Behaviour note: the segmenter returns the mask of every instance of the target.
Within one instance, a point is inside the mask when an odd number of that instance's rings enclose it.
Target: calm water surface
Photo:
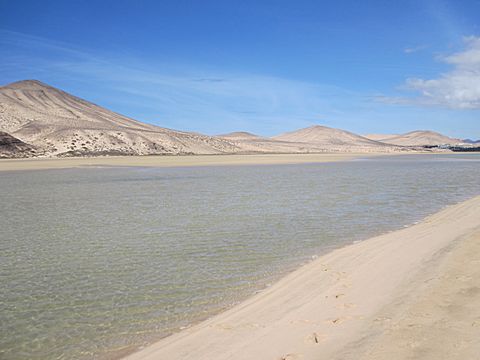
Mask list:
[[[169,168],[99,168],[14,172],[0,172],[0,359],[66,359],[115,358],[209,316],[240,300],[316,255],[340,246],[413,223],[445,206],[480,194],[480,155],[461,155],[384,157],[339,163],[262,166]]]

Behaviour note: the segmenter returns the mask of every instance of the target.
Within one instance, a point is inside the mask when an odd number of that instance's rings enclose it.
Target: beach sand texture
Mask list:
[[[270,359],[274,360],[315,359],[473,359],[472,354],[478,354],[480,341],[480,278],[478,265],[480,261],[480,196],[462,203],[451,206],[413,226],[383,235],[336,250],[313,261],[288,275],[277,283],[224,313],[162,340],[126,358],[130,360],[173,359],[217,360],[224,359]]]
[[[347,360],[387,360],[417,359],[422,360],[478,359],[480,355],[480,228],[476,231],[458,239],[457,243],[452,244],[453,249],[446,254],[442,252],[425,271],[403,289],[404,294],[398,296],[396,300],[380,312],[369,330],[365,332],[364,339],[350,348],[341,358]]]

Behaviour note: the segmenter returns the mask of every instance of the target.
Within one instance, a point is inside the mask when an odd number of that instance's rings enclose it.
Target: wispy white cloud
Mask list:
[[[24,77],[46,75],[39,80],[70,84],[88,89],[88,98],[102,90],[102,98],[111,96],[110,104],[118,104],[118,111],[135,108],[141,111],[128,111],[129,115],[144,120],[141,109],[151,118],[155,117],[160,125],[196,130],[215,131],[219,126],[208,126],[214,122],[225,124],[221,131],[227,131],[230,124],[237,129],[245,124],[265,132],[274,132],[278,129],[283,129],[293,122],[301,126],[323,121],[322,117],[337,111],[337,105],[350,97],[352,105],[355,101],[364,101],[357,94],[338,87],[261,74],[241,73],[229,70],[200,68],[192,64],[153,63],[140,60],[128,55],[92,53],[88,50],[28,35],[9,32],[0,34],[0,50],[16,48],[11,54],[5,56],[0,64],[0,79],[14,72]]]
[[[454,109],[480,109],[480,37],[471,36],[464,38],[465,46],[464,50],[450,55],[438,58],[439,60],[454,67],[449,71],[442,74],[437,78],[430,79],[414,78],[408,78],[403,87],[408,90],[416,92],[417,96],[405,97],[379,97],[376,99],[387,103],[432,106],[439,106]]]

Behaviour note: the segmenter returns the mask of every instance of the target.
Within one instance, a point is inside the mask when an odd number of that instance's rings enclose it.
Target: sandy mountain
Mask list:
[[[4,132],[0,132],[0,158],[25,157],[33,156],[37,153],[34,147]]]
[[[6,132],[22,141],[33,145],[51,155],[134,154],[212,154],[236,152],[240,150],[233,144],[223,139],[193,133],[177,131],[142,123],[111,111],[35,80],[26,80],[0,87],[0,131]]]
[[[385,138],[381,141],[391,144],[403,146],[418,146],[447,145],[445,144],[452,145],[462,143],[462,140],[448,137],[437,132],[424,130],[419,130],[415,131],[409,132],[408,133]]]
[[[287,133],[272,137],[276,140],[286,141],[309,144],[321,147],[328,151],[349,151],[372,152],[376,151],[387,152],[401,151],[401,149],[395,146],[368,139],[359,135],[344,130],[317,125]]]

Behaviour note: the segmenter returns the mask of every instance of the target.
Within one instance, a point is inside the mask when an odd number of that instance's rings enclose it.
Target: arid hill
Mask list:
[[[240,150],[231,143],[222,139],[198,134],[172,130],[143,123],[118,114],[35,80],[26,80],[0,87],[0,131],[4,131],[21,140],[43,150],[47,154],[59,156],[105,154],[133,154],[137,155],[158,154],[213,154],[237,152]]]
[[[393,152],[403,150],[394,145],[386,144],[381,142],[375,141],[347,131],[323,126],[316,125],[310,127],[272,137],[276,140],[309,144],[312,146],[321,147],[328,151],[348,151],[371,152],[379,151],[382,152]]]
[[[384,135],[386,136],[380,139],[381,135],[375,135],[375,139],[379,141],[391,144],[402,146],[423,146],[446,145],[453,145],[458,144],[463,142],[462,140],[448,137],[444,135],[437,132],[425,130],[419,130],[397,135]]]

